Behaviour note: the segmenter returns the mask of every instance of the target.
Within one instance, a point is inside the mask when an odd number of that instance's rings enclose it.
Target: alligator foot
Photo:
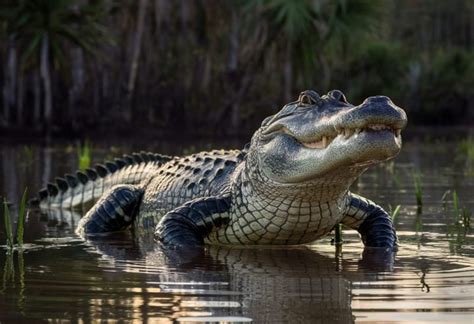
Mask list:
[[[204,238],[209,235],[214,228],[224,225],[228,222],[229,218],[228,212],[230,205],[231,197],[211,197],[196,199],[167,213],[156,227],[154,236],[166,246],[199,246],[204,244]]]
[[[137,210],[143,193],[142,190],[130,185],[119,185],[112,188],[107,192],[103,196],[81,220],[78,225],[76,232],[82,236],[121,231],[128,227],[132,222]]]

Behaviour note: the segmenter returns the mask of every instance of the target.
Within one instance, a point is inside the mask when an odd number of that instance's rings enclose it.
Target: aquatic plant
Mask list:
[[[87,168],[89,168],[91,162],[90,147],[89,143],[86,139],[83,146],[77,146],[77,153],[78,157],[79,169],[83,170]]]
[[[471,213],[467,208],[467,207],[463,205],[462,208],[460,206],[459,197],[456,191],[453,191],[453,215],[456,220],[457,224],[459,224],[463,226],[466,230],[470,228],[470,223]]]
[[[441,200],[443,203],[443,208],[446,212],[447,210],[447,206],[448,196],[451,192],[451,190],[446,190],[441,199]]]
[[[22,196],[20,203],[18,215],[17,230],[17,243],[19,247],[23,247],[24,226],[25,221],[26,217],[26,206],[28,190],[26,187],[25,190]]]
[[[422,198],[423,195],[421,183],[420,174],[416,172],[414,172],[413,175],[415,189],[416,201],[418,206],[420,207],[423,205]]]
[[[458,145],[458,152],[463,156],[469,161],[474,161],[474,137],[470,137],[460,141]]]
[[[27,187],[22,196],[19,208],[18,217],[16,237],[18,247],[23,248],[24,225],[26,217],[27,191]],[[10,212],[6,198],[5,197],[3,203],[4,207],[3,209],[5,230],[6,232],[6,244],[9,250],[11,250],[14,248],[14,244],[13,227],[11,219]]]
[[[459,198],[456,191],[453,191],[453,210],[455,218],[458,218],[459,216]]]
[[[397,205],[391,214],[392,222],[395,223],[395,220],[397,216],[399,213],[401,206],[402,205]]]
[[[416,210],[415,227],[416,235],[418,243],[418,247],[420,247],[421,241],[421,239],[423,235],[423,226],[422,211],[422,207],[420,206],[418,206]]]
[[[335,233],[334,244],[338,245],[343,243],[342,234],[342,224],[337,224],[335,227]]]
[[[471,221],[471,212],[464,206],[463,206],[461,215],[461,219],[464,227],[468,230],[470,229]]]
[[[10,213],[7,200],[8,199],[4,198],[3,206],[4,205],[3,211],[4,217],[4,221],[6,236],[6,244],[9,249],[13,249],[14,243],[13,238],[12,221],[11,223]]]

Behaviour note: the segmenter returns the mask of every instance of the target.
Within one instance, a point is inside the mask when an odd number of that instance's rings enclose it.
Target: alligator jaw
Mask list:
[[[371,132],[373,133],[387,131],[393,133],[398,143],[401,143],[401,128],[395,128],[391,126],[384,124],[369,124],[361,128],[342,128],[334,127],[338,135],[326,135],[318,137],[316,139],[307,141],[303,141],[297,140],[305,147],[311,149],[324,149],[328,147],[336,137],[341,137],[341,139],[346,140],[350,139],[354,135],[356,136],[363,132]],[[285,133],[289,133],[287,130]]]

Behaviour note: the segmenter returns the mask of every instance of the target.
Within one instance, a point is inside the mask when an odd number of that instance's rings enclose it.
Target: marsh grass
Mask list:
[[[26,216],[26,206],[27,200],[28,190],[26,187],[25,190],[22,196],[20,203],[18,215],[17,230],[17,243],[20,248],[24,247],[23,246],[24,227]]]
[[[474,161],[474,137],[470,137],[460,141],[458,145],[458,150],[462,156],[463,155],[469,161]]]
[[[27,205],[27,196],[28,192],[27,187],[22,196],[19,207],[17,226],[16,237],[16,242],[19,248],[23,247],[24,226],[27,212],[26,203]],[[13,250],[15,245],[13,233],[13,224],[11,219],[11,215],[7,200],[4,197],[3,207],[4,221],[6,236],[6,245],[9,250]]]
[[[470,223],[471,213],[464,204],[461,208],[461,206],[459,201],[459,197],[456,191],[453,191],[453,215],[457,223],[463,226],[466,231],[471,228],[470,227]]]
[[[457,219],[459,219],[460,212],[459,205],[459,199],[458,195],[456,191],[453,191],[452,198],[453,196],[453,209],[454,217]]]
[[[78,145],[77,147],[77,151],[78,159],[79,169],[84,170],[90,166],[91,162],[91,150],[89,142],[86,140],[82,146]]]
[[[396,218],[400,211],[401,205],[397,205],[391,214],[392,222],[395,223]]]
[[[12,250],[14,246],[13,232],[11,218],[7,200],[8,199],[4,198],[3,205],[4,224],[5,228],[6,236],[6,244],[8,249]]]
[[[421,207],[423,204],[422,198],[423,196],[423,192],[421,184],[421,177],[419,173],[415,172],[414,171],[413,176],[415,189],[416,201],[418,206]]]
[[[336,245],[341,244],[343,243],[342,234],[342,224],[337,224],[335,228],[335,237],[334,242]]]
[[[451,192],[451,190],[447,190],[443,195],[441,199],[441,200],[443,204],[443,208],[446,212],[448,209],[448,197]]]

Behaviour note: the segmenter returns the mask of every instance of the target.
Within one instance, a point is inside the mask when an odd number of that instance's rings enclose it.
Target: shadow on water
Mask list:
[[[92,241],[84,241],[75,235],[74,230],[82,214],[69,211],[57,211],[46,214],[30,211],[26,222],[24,248],[10,251],[0,248],[0,268],[2,272],[0,287],[0,322],[54,322],[58,321],[85,322],[104,320],[163,322],[221,321],[267,323],[335,323],[399,321],[412,323],[429,321],[470,323],[474,314],[472,298],[474,294],[474,236],[461,211],[464,205],[467,211],[474,210],[471,192],[474,188],[473,160],[463,153],[452,153],[456,143],[424,143],[420,146],[416,142],[407,144],[397,160],[372,168],[357,181],[351,190],[376,201],[386,208],[401,205],[395,221],[401,244],[396,255],[373,249],[364,249],[356,232],[344,229],[342,249],[330,244],[330,237],[306,246],[278,247],[211,247],[186,253],[163,249],[151,241],[135,241],[131,234],[124,233]],[[8,145],[0,149],[0,194],[9,198],[14,216],[24,187],[34,192],[55,176],[74,170],[80,165],[75,145],[37,146]],[[142,146],[129,144],[111,147],[107,144],[91,143],[91,159],[93,164],[124,153],[142,149],[171,154],[181,154],[187,147]],[[417,196],[413,181],[413,171],[418,169],[423,201],[423,209],[417,206]],[[204,143],[188,149],[194,151],[210,148],[210,144]],[[0,245],[5,241],[4,228],[0,226]],[[211,147],[234,147],[234,144],[216,144]],[[453,190],[459,195],[459,201],[454,205]]]

